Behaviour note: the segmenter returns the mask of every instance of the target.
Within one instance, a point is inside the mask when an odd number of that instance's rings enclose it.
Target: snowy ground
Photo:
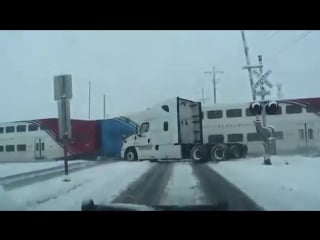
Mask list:
[[[109,164],[102,165],[70,174],[71,182],[63,182],[62,177],[40,182],[21,188],[5,192],[0,190],[0,195],[6,195],[4,196],[0,196],[0,204],[2,199],[5,206],[2,206],[2,209],[9,210],[21,209],[22,210],[80,210],[82,200],[92,198],[96,203],[101,204],[112,201],[119,193],[127,188],[129,184],[139,177],[153,165],[149,162],[118,162]]]
[[[163,196],[160,202],[161,205],[187,205],[202,204],[206,204],[205,197],[200,188],[198,179],[193,175],[192,168],[189,163],[185,162],[183,163],[177,163],[174,165],[172,175],[167,185]]]
[[[6,177],[12,175],[29,172],[37,170],[47,169],[49,168],[61,166],[61,167],[64,166],[64,161],[56,161],[48,162],[50,161],[46,162],[38,162],[18,163],[0,163],[0,177]],[[75,161],[70,161],[69,164],[70,165],[77,163],[83,162],[87,162],[89,161],[81,160],[77,160]]]
[[[320,188],[318,187],[320,180],[320,157],[315,158],[299,156],[273,156],[272,159],[273,166],[262,165],[263,157],[243,159],[236,161],[231,161],[221,162],[217,164],[209,163],[209,166],[215,170],[237,186],[258,204],[268,210],[320,210]]]

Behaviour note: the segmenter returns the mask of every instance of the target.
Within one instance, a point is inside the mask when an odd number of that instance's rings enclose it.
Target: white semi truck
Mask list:
[[[245,156],[248,148],[244,145],[239,143],[226,143],[214,144],[204,143],[203,138],[202,120],[203,116],[201,108],[201,103],[177,97],[152,107],[139,115],[138,129],[135,134],[124,139],[121,151],[121,157],[129,161],[142,160],[152,160],[191,159],[195,162],[203,162],[211,160],[215,161],[219,161],[230,158],[237,158]]]

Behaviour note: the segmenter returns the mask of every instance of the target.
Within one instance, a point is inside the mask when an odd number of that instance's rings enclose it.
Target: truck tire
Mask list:
[[[236,159],[241,158],[243,154],[243,150],[242,146],[237,144],[234,144],[230,146],[230,148],[231,158],[235,158]]]
[[[247,145],[242,145],[242,149],[241,158],[243,158],[247,156],[248,149]]]
[[[227,150],[227,146],[223,144],[218,144],[214,146],[213,146],[210,151],[210,158],[211,160],[216,162],[225,160],[226,158]]]
[[[200,163],[206,161],[207,157],[206,150],[204,146],[198,145],[200,146],[194,146],[191,150],[191,155],[193,163]]]
[[[128,148],[125,153],[125,160],[130,161],[137,161],[138,159],[137,153],[135,149],[131,147],[132,148]]]

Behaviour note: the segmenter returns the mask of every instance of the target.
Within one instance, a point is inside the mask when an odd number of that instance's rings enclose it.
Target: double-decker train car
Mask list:
[[[0,124],[0,161],[4,162],[17,161],[25,161],[37,159],[62,159],[64,155],[62,142],[58,136],[58,118],[49,118],[36,120],[9,122]],[[69,159],[95,159],[100,152],[100,129],[97,121],[91,121],[71,119],[72,133],[72,139],[68,142],[67,152]]]
[[[58,160],[64,158],[63,144],[58,135],[58,118],[43,119],[0,123],[0,162],[24,162],[47,159]],[[115,118],[98,120],[83,120],[71,119],[72,136],[67,145],[68,160],[76,159],[93,160],[100,156],[103,157],[120,158],[121,145],[124,137],[130,136],[136,132],[137,125],[129,119],[125,117],[119,117]]]

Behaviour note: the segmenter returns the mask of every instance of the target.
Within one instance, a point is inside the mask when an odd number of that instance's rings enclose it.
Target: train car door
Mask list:
[[[35,158],[36,159],[41,159],[45,158],[45,144],[43,140],[44,139],[39,138],[37,139],[35,139],[34,142]]]
[[[301,151],[306,151],[310,152],[315,150],[317,148],[315,132],[315,127],[313,123],[308,123],[306,122],[302,124],[299,124],[298,130],[298,150]]]

